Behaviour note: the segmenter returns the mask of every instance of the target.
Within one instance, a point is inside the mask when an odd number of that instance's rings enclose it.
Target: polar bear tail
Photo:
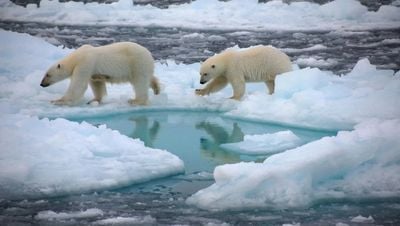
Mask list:
[[[154,75],[151,79],[151,83],[150,85],[153,90],[154,94],[157,95],[160,93],[160,85],[158,80]]]

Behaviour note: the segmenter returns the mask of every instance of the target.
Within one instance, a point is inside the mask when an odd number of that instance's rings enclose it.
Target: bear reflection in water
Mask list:
[[[204,121],[196,124],[196,129],[200,129],[205,131],[211,138],[211,139],[203,137],[200,138],[201,154],[203,157],[212,161],[219,165],[220,164],[231,163],[235,163],[243,161],[243,160],[239,154],[227,151],[221,147],[221,144],[230,143],[234,143],[243,141],[245,135],[239,126],[235,121],[232,125],[233,128],[230,134],[226,127],[221,126],[215,123]]]
[[[138,138],[142,141],[144,142],[145,146],[150,147],[154,147],[153,143],[156,138],[157,135],[160,128],[160,123],[156,120],[154,120],[151,126],[150,126],[148,117],[141,115],[143,116],[131,117],[130,116],[129,120],[135,123],[135,128],[130,137]]]
[[[173,113],[152,112],[136,113],[109,119],[106,123],[110,128],[119,130],[124,134],[135,139],[140,139],[148,147],[165,150],[178,156],[185,162],[188,171],[211,170],[216,166],[227,163],[235,163],[243,161],[256,161],[265,157],[263,156],[249,156],[236,153],[223,148],[220,144],[230,143],[234,143],[243,141],[245,134],[241,127],[241,123],[236,121],[223,119],[212,113],[193,113],[183,112]]]

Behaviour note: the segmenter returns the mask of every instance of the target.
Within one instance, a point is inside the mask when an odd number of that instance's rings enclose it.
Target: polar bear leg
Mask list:
[[[207,95],[211,93],[216,92],[224,88],[228,83],[227,77],[221,76],[219,77],[218,77],[209,82],[203,89],[196,89],[196,94],[202,96]]]
[[[106,85],[105,81],[90,80],[89,84],[93,92],[94,96],[94,98],[90,101],[87,103],[89,104],[95,101],[96,101],[100,103],[103,97],[107,94]]]
[[[147,105],[148,97],[148,90],[150,86],[150,78],[152,77],[142,77],[140,78],[135,78],[131,83],[134,89],[135,93],[135,99],[129,100],[129,103],[133,105]]]
[[[78,76],[72,75],[71,77],[71,81],[67,90],[67,91],[62,98],[51,102],[54,104],[59,105],[71,105],[75,103],[77,101],[82,98],[88,86],[89,80],[89,78],[86,78],[82,76]]]
[[[233,90],[233,95],[230,99],[240,100],[244,95],[245,91],[245,80],[240,75],[239,77],[235,77],[237,78],[230,81],[230,82],[232,86]]]
[[[274,80],[270,80],[265,82],[268,88],[270,96],[271,95],[274,93],[275,84],[275,81]]]

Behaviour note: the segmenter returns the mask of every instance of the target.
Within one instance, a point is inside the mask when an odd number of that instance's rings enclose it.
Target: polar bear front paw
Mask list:
[[[207,95],[207,91],[206,93],[205,89],[196,89],[195,92],[196,95],[203,96]]]
[[[59,106],[64,105],[71,105],[71,101],[69,101],[62,99],[57,99],[59,100],[54,100],[50,102],[55,105],[61,105]]]

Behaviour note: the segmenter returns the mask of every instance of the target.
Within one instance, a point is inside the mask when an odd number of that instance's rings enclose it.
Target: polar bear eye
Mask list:
[[[212,65],[211,68],[215,68],[215,65]]]
[[[202,75],[206,76],[209,74],[205,73]]]
[[[57,68],[60,69],[61,67],[60,63],[59,65],[58,63]]]

